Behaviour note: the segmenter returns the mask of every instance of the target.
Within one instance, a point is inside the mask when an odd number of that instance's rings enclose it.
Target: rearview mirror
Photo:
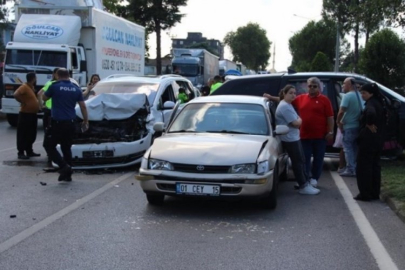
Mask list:
[[[164,101],[163,108],[164,110],[171,109],[173,109],[175,105],[176,104],[172,101],[166,101],[165,103]]]
[[[162,122],[156,122],[153,126],[153,130],[156,132],[163,132],[164,130],[164,123]]]
[[[284,135],[288,133],[289,129],[286,125],[277,125],[274,131],[274,135]]]

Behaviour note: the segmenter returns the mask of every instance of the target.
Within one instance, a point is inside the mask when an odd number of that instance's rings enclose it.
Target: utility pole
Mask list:
[[[336,24],[336,40],[335,57],[335,63],[334,70],[335,72],[339,72],[339,67],[340,49],[340,42],[339,25],[339,21],[337,21]]]

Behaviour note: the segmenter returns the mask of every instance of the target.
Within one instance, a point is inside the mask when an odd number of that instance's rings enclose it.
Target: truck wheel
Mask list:
[[[158,206],[162,205],[164,201],[164,196],[166,195],[158,194],[146,194],[147,199],[149,204]]]
[[[6,114],[6,117],[8,122],[10,126],[15,127],[17,126],[18,122],[18,114]]]

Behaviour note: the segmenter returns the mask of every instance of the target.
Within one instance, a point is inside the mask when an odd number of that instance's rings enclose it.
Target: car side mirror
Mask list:
[[[274,135],[284,135],[288,133],[289,132],[289,128],[285,125],[277,125],[274,131]]]
[[[164,130],[164,123],[162,122],[157,122],[153,125],[153,129],[155,132],[159,132],[162,133]]]
[[[164,102],[163,106],[163,110],[173,109],[175,105],[176,104],[172,101],[168,101]]]

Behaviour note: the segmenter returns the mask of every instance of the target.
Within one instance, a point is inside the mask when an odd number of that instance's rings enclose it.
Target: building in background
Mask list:
[[[205,37],[203,37],[202,33],[198,32],[188,32],[187,38],[185,39],[176,38],[172,38],[172,48],[199,48],[206,49],[212,53],[217,55],[218,56],[220,60],[224,59],[224,47],[222,43],[218,40],[214,39],[208,39]],[[205,46],[200,47],[197,46],[201,44],[205,44]]]

